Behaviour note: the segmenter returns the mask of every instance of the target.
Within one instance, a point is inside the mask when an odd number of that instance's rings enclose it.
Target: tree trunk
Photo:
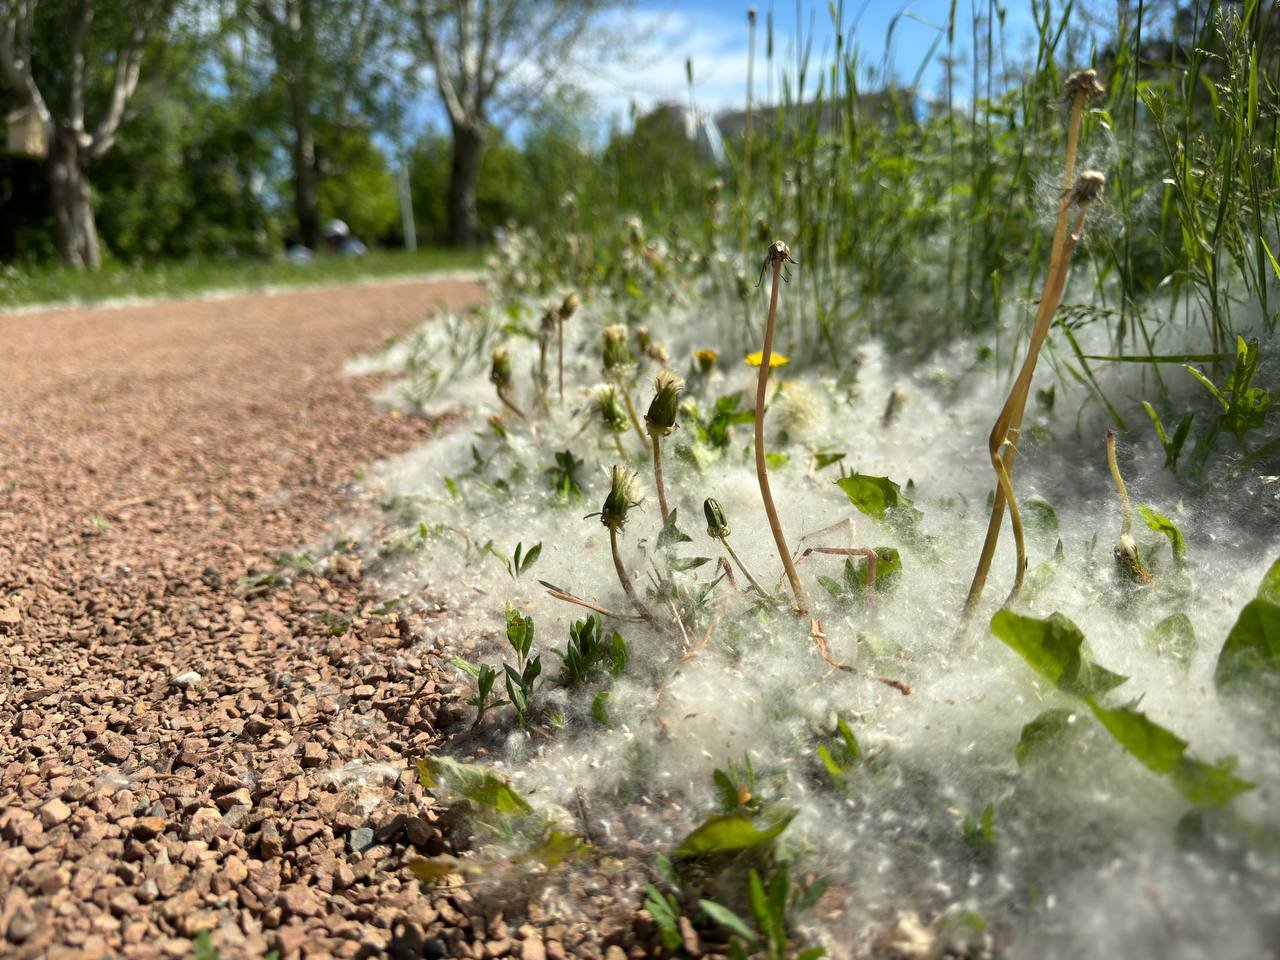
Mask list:
[[[481,242],[476,203],[476,190],[482,162],[487,145],[484,130],[472,125],[454,123],[453,128],[453,145],[447,209],[448,225],[448,238],[451,245],[459,247],[473,247]]]
[[[291,84],[291,95],[295,137],[293,154],[294,182],[294,205],[300,242],[314,251],[319,249],[321,237],[318,215],[318,186],[316,168],[314,133],[310,115],[310,97],[304,80]]]
[[[74,132],[60,129],[52,139],[50,155],[51,188],[59,257],[66,264],[79,269],[97,270],[101,264],[100,248],[92,205],[87,169],[87,158],[80,147]]]

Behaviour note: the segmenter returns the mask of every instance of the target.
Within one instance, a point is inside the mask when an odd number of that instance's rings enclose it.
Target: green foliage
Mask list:
[[[744,814],[716,814],[709,817],[683,840],[673,853],[676,859],[685,859],[758,847],[773,842],[787,827],[798,811],[780,804],[763,809],[757,817]]]
[[[532,807],[521,795],[496,773],[486,767],[461,763],[443,755],[416,762],[420,784],[424,789],[433,790],[445,789],[480,806],[501,814],[524,815],[532,813]]]
[[[1193,626],[1188,616],[1180,612],[1173,614],[1156,624],[1147,638],[1147,645],[1167,654],[1184,667],[1188,666],[1196,648],[1196,639]]]
[[[1151,507],[1139,506],[1139,510],[1150,529],[1163,534],[1169,539],[1175,566],[1180,571],[1186,568],[1186,545],[1182,534],[1177,525],[1167,518],[1156,512]]]
[[[790,953],[789,933],[794,915],[811,910],[827,889],[827,881],[823,877],[806,886],[791,883],[789,867],[784,864],[777,867],[766,884],[756,869],[749,868],[747,898],[754,929],[734,911],[714,901],[700,899],[699,907],[709,918],[723,927],[732,935],[729,957],[745,957],[748,948],[755,954],[771,960],[817,960],[827,954],[823,947],[807,947],[794,954]]]
[[[1100,696],[1125,682],[1126,678],[1094,663],[1084,652],[1084,635],[1075,624],[1060,614],[1055,613],[1045,620],[1019,615],[1007,610],[1001,610],[991,619],[992,632],[1021,656],[1038,673],[1063,692],[1080,697]]]
[[[1215,683],[1220,693],[1229,696],[1244,694],[1275,699],[1280,697],[1280,559],[1277,559],[1264,577],[1256,596],[1245,605],[1228,635],[1219,655],[1215,671]]]
[[[684,940],[679,926],[680,912],[678,901],[671,893],[665,895],[650,883],[646,883],[647,896],[643,905],[659,928],[659,937],[666,951],[674,952],[680,949]]]
[[[1172,435],[1168,434],[1162,421],[1150,403],[1143,401],[1143,406],[1152,422],[1155,431],[1165,453],[1164,468],[1171,470],[1176,470],[1177,462],[1190,431],[1194,418],[1194,413],[1187,413],[1179,422]]]
[[[848,772],[862,761],[863,756],[861,748],[851,728],[843,716],[837,714],[837,740],[830,748],[825,744],[820,744],[815,751],[825,770],[835,785],[842,788],[847,784]]]
[[[1041,759],[1050,759],[1057,755],[1063,738],[1072,726],[1075,716],[1074,711],[1064,708],[1052,708],[1041,713],[1031,721],[1023,726],[1019,740],[1014,752],[1017,763],[1023,766]]]
[[[923,515],[903,492],[900,486],[886,477],[877,477],[858,474],[849,474],[835,481],[853,504],[860,512],[901,532],[910,533],[915,531]]]
[[[583,460],[575,456],[571,449],[555,453],[555,464],[545,469],[552,486],[560,499],[566,502],[576,502],[582,499],[584,493],[580,480],[579,472],[584,464]]]
[[[619,632],[614,630],[610,639],[606,643],[601,619],[597,614],[584,619],[576,621],[570,627],[570,639],[564,652],[554,651],[563,661],[559,682],[568,687],[578,687],[596,678],[601,668],[607,665],[610,674],[615,677],[619,676],[625,668],[627,660],[627,650],[625,641]]]
[[[992,618],[991,630],[1057,688],[1085,703],[1098,721],[1127,752],[1158,775],[1167,776],[1174,787],[1195,806],[1221,806],[1254,785],[1235,776],[1235,759],[1228,758],[1211,765],[1186,754],[1188,743],[1128,705],[1113,708],[1104,706],[1099,699],[1127,679],[1095,664],[1083,652],[1084,635],[1070,620],[1054,612],[1046,621],[1020,616],[1003,609]],[[1019,745],[1024,756],[1039,749],[1061,734],[1067,720],[1061,715],[1042,715],[1025,727]]]
[[[826,592],[835,599],[847,602],[861,602],[866,595],[869,573],[869,563],[866,557],[848,558],[844,562],[841,581],[821,574],[815,577]],[[900,578],[902,568],[900,552],[894,547],[875,547],[877,559],[875,591],[879,593],[890,591]]]
[[[513,579],[517,579],[530,569],[536,562],[542,550],[542,543],[540,542],[529,548],[527,552],[523,552],[523,543],[518,543],[511,558],[506,560],[507,571]]]

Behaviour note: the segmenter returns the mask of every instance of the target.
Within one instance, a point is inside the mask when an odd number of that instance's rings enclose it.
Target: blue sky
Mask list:
[[[582,83],[596,98],[605,114],[623,115],[632,99],[642,108],[663,100],[686,101],[685,59],[692,59],[698,107],[711,111],[743,104],[745,97],[748,1],[738,0],[636,0],[623,20],[629,41],[625,55],[588,66]],[[874,0],[844,0],[844,30],[861,53],[861,62],[879,69],[885,65],[886,43],[892,26],[892,43],[887,47],[890,69],[900,81],[909,82],[924,65],[921,87],[926,94],[940,89],[945,39],[930,57],[930,50],[948,19],[950,0],[915,0],[911,2],[878,2]],[[800,17],[806,33],[813,29],[813,61],[829,57],[834,50],[834,33],[827,1],[802,0]],[[774,10],[775,59],[791,57],[796,34],[797,4],[783,0]],[[1033,31],[1029,0],[1006,0],[1006,47],[1014,53]],[[767,2],[758,2],[756,97],[763,98],[769,84],[763,70]],[[957,0],[957,58],[967,60],[973,0]],[[986,14],[987,0],[976,0],[979,13]],[[968,88],[961,69],[958,81]]]

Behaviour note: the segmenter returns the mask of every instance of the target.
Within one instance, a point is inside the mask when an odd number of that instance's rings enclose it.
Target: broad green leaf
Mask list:
[[[472,801],[503,813],[525,815],[533,810],[526,800],[495,773],[482,766],[461,763],[446,757],[436,757],[428,760],[419,760],[416,764],[421,785],[427,789],[447,788]]]
[[[899,485],[886,477],[877,477],[859,474],[852,474],[838,479],[836,483],[860,512],[878,521],[893,522],[896,518],[908,526],[916,525],[924,516],[903,493]]]
[[[1043,758],[1047,759],[1055,755],[1064,737],[1069,731],[1073,722],[1074,711],[1064,708],[1054,708],[1045,711],[1023,726],[1019,741],[1014,750],[1015,759],[1020,766]]]
[[[1002,609],[992,619],[991,628],[995,635],[1021,656],[1038,673],[1064,692],[1078,696],[1099,696],[1125,682],[1128,678],[1093,663],[1083,652],[1084,635],[1076,625],[1058,612],[1043,620],[1024,616]]]
[[[826,467],[839,462],[847,455],[842,452],[820,452],[815,455],[815,469],[822,469]]]
[[[1180,759],[1171,776],[1171,780],[1180,793],[1196,806],[1205,807],[1222,806],[1241,793],[1253,788],[1253,784],[1238,777],[1234,773],[1236,762],[1234,757],[1225,758],[1214,766],[1184,754]]]
[[[739,916],[731,910],[713,901],[707,900],[699,900],[699,907],[708,917],[748,943],[752,944],[756,943],[756,936]]]
[[[1186,567],[1186,548],[1185,541],[1178,527],[1170,520],[1146,506],[1138,506],[1140,511],[1150,529],[1163,534],[1170,540],[1173,557],[1176,567],[1180,570]]]
[[[1161,621],[1153,628],[1147,639],[1148,644],[1162,651],[1166,651],[1176,660],[1186,665],[1194,654],[1196,643],[1194,628],[1188,616],[1184,613],[1176,613]]]
[[[1269,692],[1275,694],[1280,686],[1280,605],[1261,598],[1257,598],[1246,604],[1228,635],[1220,653],[1215,672],[1215,683],[1221,693],[1228,694]],[[1275,571],[1274,566],[1262,586],[1269,591],[1273,589],[1270,579]]]
[[[1169,774],[1174,770],[1187,746],[1187,742],[1130,707],[1106,708],[1090,700],[1089,705],[1095,716],[1120,744],[1132,755],[1150,769],[1159,774]]]
[[[739,814],[713,815],[686,837],[673,854],[678,858],[686,858],[750,848],[768,843],[784,831],[796,814],[795,809],[776,807],[764,812],[758,821],[749,816]]]
[[[1038,495],[1032,495],[1021,501],[1020,508],[1023,522],[1026,529],[1047,535],[1056,535],[1059,529],[1059,521],[1055,510],[1047,500]]]
[[[1280,606],[1280,557],[1278,557],[1264,576],[1257,592],[1257,598]]]

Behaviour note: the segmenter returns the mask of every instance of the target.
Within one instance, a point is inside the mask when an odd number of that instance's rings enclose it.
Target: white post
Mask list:
[[[399,174],[399,191],[405,248],[410,251],[415,251],[417,247],[416,229],[414,219],[410,186],[408,158],[402,158]]]

